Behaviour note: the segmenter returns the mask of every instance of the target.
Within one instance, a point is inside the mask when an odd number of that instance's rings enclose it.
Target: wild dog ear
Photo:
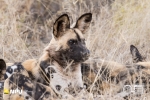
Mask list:
[[[66,14],[64,14],[60,16],[55,22],[53,26],[53,34],[55,38],[59,38],[60,37],[64,34],[65,34],[65,31],[70,28],[70,23],[69,16]]]
[[[4,60],[2,59],[0,59],[0,77],[2,77],[1,74],[2,76],[2,71],[5,70],[6,70],[6,64]]]
[[[88,29],[92,19],[92,13],[86,13],[84,14],[78,19],[76,24],[75,27],[76,28],[77,28],[84,34],[87,30]]]
[[[4,60],[2,59],[0,59],[0,71],[2,69],[6,69],[6,64]]]
[[[130,45],[130,51],[132,55],[133,62],[136,63],[140,61],[143,61],[143,58],[136,47],[134,45]]]

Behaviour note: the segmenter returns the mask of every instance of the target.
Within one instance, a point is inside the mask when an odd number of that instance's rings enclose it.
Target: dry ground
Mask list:
[[[100,59],[108,60],[112,60],[123,64],[132,63],[132,59],[130,53],[129,46],[132,44],[136,46],[142,54],[146,57],[147,61],[150,59],[150,32],[149,34],[150,28],[150,4],[149,0],[99,0],[55,0],[23,0],[25,1],[19,0],[0,0],[0,58],[6,59],[6,62],[20,62],[30,58],[38,58],[41,56],[43,49],[49,42],[51,38],[52,28],[52,24],[59,15],[66,13],[71,17],[71,23],[73,23],[78,17],[84,13],[89,12],[93,12],[93,21],[89,31],[88,31],[86,35],[87,45],[91,52],[91,58],[96,57],[100,57]]]

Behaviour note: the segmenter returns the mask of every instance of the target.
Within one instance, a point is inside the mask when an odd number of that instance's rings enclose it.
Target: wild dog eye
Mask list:
[[[77,44],[77,40],[75,40],[71,39],[70,41],[69,39],[69,44],[72,45],[73,45]]]

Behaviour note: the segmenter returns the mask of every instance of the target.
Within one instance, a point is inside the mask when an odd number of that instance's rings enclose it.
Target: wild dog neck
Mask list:
[[[57,61],[49,59],[48,59],[44,61],[41,61],[40,64],[40,69],[43,71],[40,71],[41,74],[44,79],[44,83],[49,83],[51,84],[51,87],[52,85],[55,90],[54,85],[55,87],[58,83],[59,85],[59,82],[55,82],[55,78],[58,78],[59,81],[61,79],[60,77],[62,77],[62,79],[63,79],[65,79],[60,81],[64,81],[61,83],[67,83],[63,85],[65,86],[64,87],[68,84],[70,84],[71,82],[72,86],[76,87],[76,89],[81,88],[79,87],[83,87],[82,76],[81,72],[81,68],[80,63],[76,64],[71,64],[65,67],[65,68],[61,66],[60,65]],[[49,84],[45,84],[47,85]],[[48,78],[50,79],[47,79]]]
[[[72,72],[74,72],[78,70],[78,72],[80,68],[81,69],[80,67],[82,65],[78,62],[79,63],[74,63],[73,60],[69,62],[68,60],[66,63],[66,61],[62,59],[57,59],[62,57],[59,57],[59,55],[57,55],[56,58],[52,57],[49,57],[48,59],[41,61],[40,62],[40,66],[43,70],[47,68],[49,66],[54,66],[61,72],[69,72],[67,71]]]
[[[61,73],[65,74],[63,75],[72,76],[75,72],[76,73],[80,73],[81,71],[81,64],[79,63],[75,64],[74,62],[73,64],[73,61],[68,64],[66,64],[68,65],[63,67],[61,66],[60,65],[58,62],[54,61],[53,62],[54,65],[60,72]],[[71,74],[72,74],[72,75],[71,75]]]

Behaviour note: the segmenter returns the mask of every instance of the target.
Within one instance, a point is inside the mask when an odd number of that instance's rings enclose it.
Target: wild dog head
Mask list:
[[[64,64],[66,61],[69,62],[73,60],[75,64],[76,63],[79,63],[84,61],[87,60],[90,54],[90,53],[86,46],[84,36],[83,36],[86,32],[90,25],[92,19],[92,15],[91,13],[88,13],[84,14],[78,19],[74,28],[70,28],[70,22],[69,18],[67,14],[65,14],[59,17],[55,22],[53,26],[53,37],[47,49],[51,58],[52,58],[56,61],[61,65],[65,65]]]

